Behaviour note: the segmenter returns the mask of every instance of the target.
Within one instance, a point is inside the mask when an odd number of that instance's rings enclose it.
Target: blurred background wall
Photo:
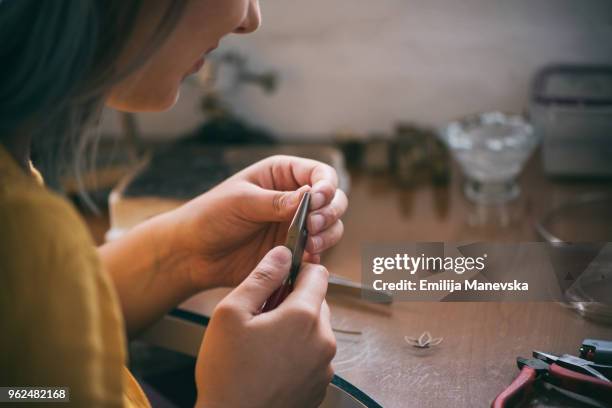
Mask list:
[[[305,134],[324,139],[337,130],[351,130],[360,133],[386,131],[398,120],[410,120],[432,125],[440,125],[452,118],[479,111],[491,110],[522,111],[527,105],[531,77],[538,68],[546,64],[560,62],[612,63],[612,0],[261,0],[263,24],[258,32],[249,36],[232,36],[224,40],[217,53],[235,49],[249,58],[249,65],[255,69],[275,69],[280,75],[279,90],[269,97],[260,88],[246,87],[226,93],[226,98],[238,114],[287,138]],[[179,104],[169,112],[138,115],[142,131],[154,137],[176,135],[192,128],[203,120],[196,103],[202,90],[185,83]],[[119,130],[115,114],[107,111],[102,122],[102,133],[115,133]]]

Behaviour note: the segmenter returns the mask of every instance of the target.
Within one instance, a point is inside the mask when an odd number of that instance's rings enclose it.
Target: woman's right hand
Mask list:
[[[328,271],[320,265],[303,264],[293,291],[277,309],[260,314],[261,307],[288,274],[291,261],[291,252],[283,246],[273,248],[243,282],[217,305],[205,334],[196,366],[196,383],[198,390],[198,406],[210,408],[225,407],[317,407],[324,398],[326,389],[333,375],[331,362],[336,350],[335,337],[331,329],[329,309],[325,300],[328,278]]]

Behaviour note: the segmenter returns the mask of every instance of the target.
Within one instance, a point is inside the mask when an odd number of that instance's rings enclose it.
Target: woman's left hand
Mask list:
[[[307,221],[309,236],[306,247],[305,260],[312,263],[318,263],[322,252],[336,244],[343,234],[343,225],[340,219],[347,209],[348,201],[345,193],[337,188],[337,174],[331,166],[312,160],[287,156],[274,156],[256,163],[236,174],[208,192],[196,198],[169,214],[174,224],[173,247],[185,255],[186,269],[194,289],[200,290],[216,286],[234,286],[240,283],[270,249],[284,242],[289,224],[305,191],[311,191],[310,212]]]

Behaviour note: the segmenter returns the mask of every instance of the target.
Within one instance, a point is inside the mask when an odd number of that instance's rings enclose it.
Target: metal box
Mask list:
[[[612,66],[560,65],[546,67],[538,72],[533,82],[530,115],[537,135],[541,136],[544,171],[551,176],[578,177],[612,177]]]

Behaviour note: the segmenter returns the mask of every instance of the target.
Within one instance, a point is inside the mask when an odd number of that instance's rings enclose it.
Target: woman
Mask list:
[[[83,130],[95,120],[102,104],[123,111],[161,111],[169,108],[177,101],[181,80],[201,67],[205,53],[214,49],[225,34],[254,32],[261,23],[258,0],[53,0],[2,0],[0,10],[0,199],[0,386],[69,386],[74,406],[148,406],[146,398],[124,365],[126,336],[136,334],[180,302],[203,289],[238,285],[216,308],[202,344],[195,373],[199,407],[260,406],[317,406],[332,375],[330,362],[336,350],[325,297],[328,271],[317,264],[321,252],[338,242],[344,230],[340,218],[347,206],[346,196],[338,189],[335,171],[323,163],[291,157],[272,157],[249,167],[184,206],[143,223],[119,240],[96,249],[81,219],[67,201],[42,187],[30,162],[31,150],[57,159],[65,147],[79,148]],[[275,311],[259,314],[260,307],[288,273],[291,253],[280,245],[302,194],[309,188],[312,198],[306,259],[294,291]]]

